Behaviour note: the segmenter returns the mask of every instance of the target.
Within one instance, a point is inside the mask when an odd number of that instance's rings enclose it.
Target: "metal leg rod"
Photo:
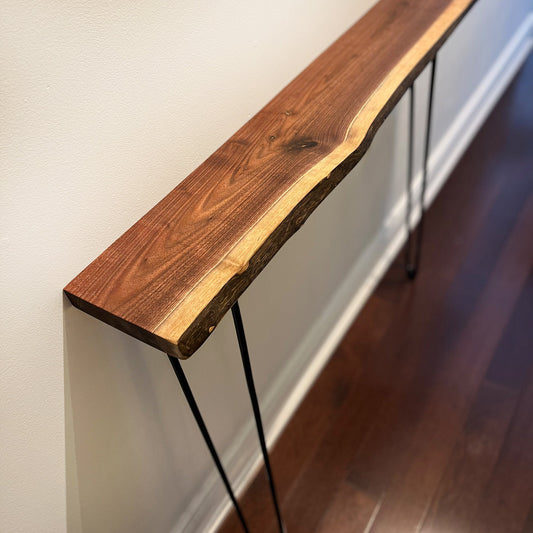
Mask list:
[[[416,270],[411,258],[412,256],[412,230],[411,225],[412,203],[412,183],[413,163],[414,141],[414,104],[415,100],[414,91],[414,83],[409,88],[409,132],[408,155],[407,180],[407,202],[406,217],[407,239],[405,249],[405,268],[407,276],[413,280],[416,274]]]
[[[228,494],[234,506],[245,533],[250,533],[239,505],[234,494],[228,479],[215,448],[203,419],[200,412],[185,375],[180,363],[176,357],[168,356],[180,384],[187,401],[216,466],[224,484]]]
[[[420,197],[420,206],[421,212],[419,225],[416,237],[416,243],[414,255],[414,261],[406,261],[406,268],[407,274],[410,279],[414,279],[420,266],[424,225],[425,211],[425,197],[427,184],[428,162],[430,146],[431,129],[434,95],[434,90],[436,70],[436,56],[431,60],[430,82],[428,108],[427,113],[425,137],[422,182]],[[413,146],[412,137],[414,110],[414,99],[412,90],[411,95],[411,111],[409,169],[409,174],[412,175],[412,160]],[[411,236],[410,221],[408,221],[408,237],[406,258],[411,255]],[[408,211],[407,217],[410,217],[410,183],[411,178],[409,176]]]
[[[434,96],[434,90],[436,70],[436,55],[431,62],[431,67],[429,97],[427,116],[425,142],[423,166],[423,176],[420,200],[421,206],[421,216],[418,234],[418,240],[415,259],[417,267],[420,263],[424,224],[425,202],[425,197],[427,182],[428,166],[428,162],[430,146],[431,127]]]
[[[232,306],[232,313],[237,336],[245,375],[251,401],[256,424],[258,435],[266,469],[280,533],[284,533],[285,529],[282,521],[281,514],[274,482],[264,435],[263,427],[252,371],[244,330],[242,319],[238,302]]]

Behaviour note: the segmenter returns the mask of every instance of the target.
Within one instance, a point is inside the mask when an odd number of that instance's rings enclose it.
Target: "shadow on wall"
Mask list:
[[[66,409],[68,531],[101,532],[123,532],[170,531],[176,523],[179,501],[189,501],[191,487],[195,485],[190,478],[191,464],[201,470],[205,461],[190,452],[200,445],[190,427],[191,422],[166,356],[77,310],[65,299],[64,310]]]

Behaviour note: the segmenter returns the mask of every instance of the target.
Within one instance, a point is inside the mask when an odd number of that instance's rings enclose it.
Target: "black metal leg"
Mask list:
[[[232,313],[237,336],[244,370],[256,424],[260,444],[268,477],[270,488],[279,528],[280,533],[284,533],[285,529],[282,521],[281,514],[271,469],[268,452],[265,440],[261,416],[256,392],[253,377],[241,314],[237,301],[232,307]]]
[[[180,363],[178,359],[169,355],[169,359],[175,372],[187,401],[209,450],[224,484],[228,494],[234,506],[245,533],[249,533],[249,530],[225,472],[198,407],[187,380]]]
[[[436,70],[436,55],[431,62],[430,85],[425,137],[422,182],[420,197],[420,206],[421,212],[418,230],[416,237],[416,244],[414,254],[414,260],[410,259],[412,252],[412,243],[413,237],[410,223],[411,211],[411,184],[412,174],[414,114],[414,90],[411,86],[410,111],[410,121],[408,169],[408,201],[406,218],[408,234],[406,249],[406,255],[405,266],[407,275],[410,279],[414,279],[418,271],[420,265],[425,213],[425,199],[427,180],[432,115],[434,95],[434,86]]]
[[[414,144],[414,109],[415,105],[414,88],[414,83],[409,88],[409,132],[408,155],[407,178],[407,201],[406,218],[407,238],[405,248],[405,268],[408,278],[413,280],[416,274],[416,270],[411,258],[412,254],[413,240],[412,238],[413,234],[411,226],[412,200],[412,182],[413,166]]]

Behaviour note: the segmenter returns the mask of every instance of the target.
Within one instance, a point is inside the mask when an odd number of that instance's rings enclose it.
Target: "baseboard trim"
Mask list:
[[[393,206],[380,231],[367,247],[308,334],[289,363],[271,387],[262,403],[262,409],[269,447],[273,445],[320,373],[404,242],[406,236],[404,222],[406,199],[404,194]],[[432,202],[477,132],[533,48],[533,12],[522,24],[437,145],[432,150],[428,164],[428,181],[426,206]],[[207,479],[173,529],[171,533],[215,533],[232,507],[214,471]],[[224,455],[223,461],[237,495],[243,492],[262,464],[253,420],[242,429]],[[421,184],[421,174],[413,180],[415,195]],[[417,219],[419,212],[412,215]]]

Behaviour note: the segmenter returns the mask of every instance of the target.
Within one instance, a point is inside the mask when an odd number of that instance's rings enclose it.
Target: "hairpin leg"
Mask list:
[[[424,223],[425,207],[425,196],[427,183],[428,163],[430,144],[430,140],[432,113],[434,96],[434,86],[436,70],[436,55],[431,62],[431,66],[429,96],[425,137],[422,183],[420,195],[420,206],[421,212],[418,230],[416,237],[416,243],[413,243],[414,239],[414,232],[411,228],[411,214],[412,208],[411,195],[412,175],[413,171],[414,131],[414,84],[410,88],[409,146],[408,163],[407,192],[407,204],[406,223],[408,235],[407,237],[405,257],[405,268],[408,278],[412,280],[416,277],[420,264]]]
[[[203,419],[182,368],[179,360],[169,355],[169,359],[175,372],[184,394],[198,426],[213,459],[227,491],[236,511],[245,533],[249,533],[249,530],[225,472],[215,448]]]
[[[411,259],[413,244],[413,235],[411,225],[412,203],[412,183],[413,163],[414,141],[414,104],[415,100],[414,93],[414,82],[409,88],[409,130],[408,153],[407,180],[407,199],[406,218],[407,238],[405,248],[405,268],[407,276],[412,280],[416,274],[416,271]]]
[[[251,401],[264,462],[268,477],[271,494],[275,510],[280,533],[284,533],[285,529],[282,521],[280,509],[276,492],[267,448],[265,440],[261,416],[256,392],[253,377],[243,324],[238,302],[232,306],[232,313],[240,350],[245,375]]]

